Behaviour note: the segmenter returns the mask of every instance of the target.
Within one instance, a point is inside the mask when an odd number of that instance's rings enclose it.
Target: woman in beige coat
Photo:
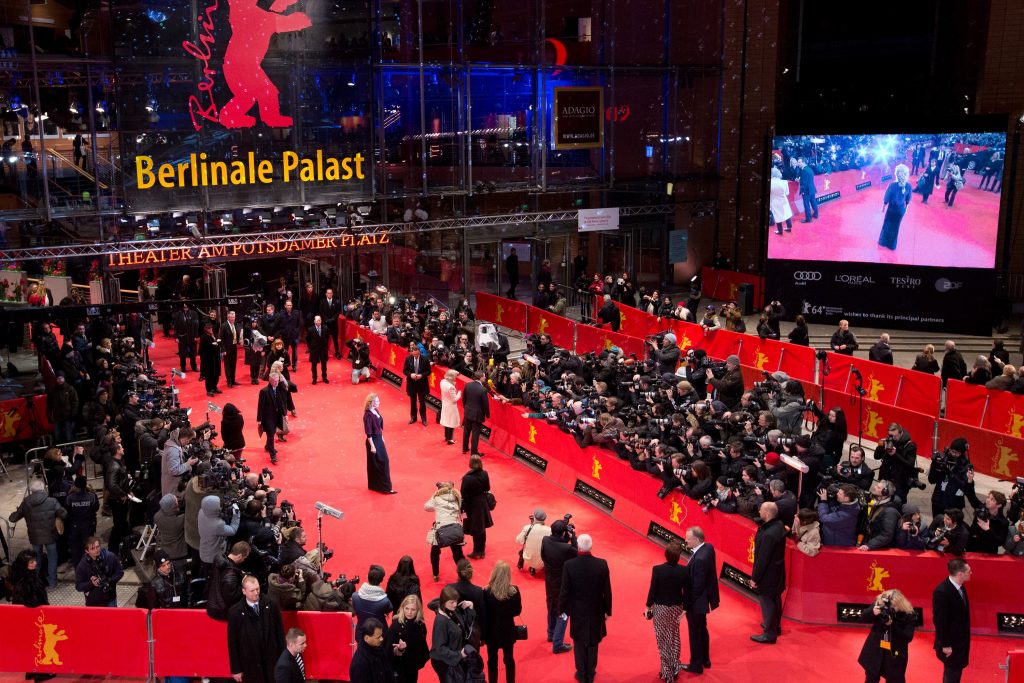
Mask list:
[[[797,542],[798,550],[811,557],[815,556],[819,553],[821,548],[820,527],[817,511],[803,509],[798,512],[792,531],[792,535]]]
[[[440,416],[440,423],[444,428],[445,440],[448,445],[455,445],[454,432],[455,428],[460,426],[461,422],[458,405],[463,393],[457,389],[456,380],[458,373],[455,369],[449,369],[440,383],[440,391],[442,406]]]

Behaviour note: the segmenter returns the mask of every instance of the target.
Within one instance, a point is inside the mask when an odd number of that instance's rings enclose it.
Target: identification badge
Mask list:
[[[181,598],[180,596],[173,596],[172,599],[172,603],[176,603],[180,602]]]
[[[886,640],[882,640],[879,645],[881,649],[886,650],[891,650],[891,644],[890,642]]]

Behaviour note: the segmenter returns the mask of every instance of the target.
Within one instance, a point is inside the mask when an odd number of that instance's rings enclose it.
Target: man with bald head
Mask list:
[[[242,599],[229,608],[227,631],[230,670],[235,683],[275,683],[274,671],[278,658],[285,645],[283,626],[280,610],[274,602],[261,595],[260,585],[255,576],[247,575],[242,579]]]
[[[781,633],[782,595],[785,589],[785,557],[786,527],[780,519],[777,505],[771,501],[760,504],[759,515],[762,523],[754,538],[754,558],[751,587],[757,592],[762,614],[762,633],[750,636],[751,640],[764,644],[774,644]]]

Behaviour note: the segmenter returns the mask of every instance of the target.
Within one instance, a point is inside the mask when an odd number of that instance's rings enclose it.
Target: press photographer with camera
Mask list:
[[[879,594],[874,601],[870,612],[865,614],[865,620],[872,624],[871,629],[858,658],[858,663],[865,671],[867,683],[877,683],[884,678],[887,683],[904,683],[906,679],[906,671],[909,659],[908,652],[909,645],[913,638],[917,623],[917,615],[912,605],[898,589],[892,589]]]
[[[517,569],[528,568],[530,575],[535,575],[538,570],[543,570],[544,565],[541,555],[541,548],[544,539],[551,535],[552,531],[546,524],[546,513],[543,509],[538,507],[529,518],[529,522],[516,537],[515,542],[521,546],[518,555]]]
[[[862,551],[885,549],[893,546],[901,521],[901,514],[898,501],[893,499],[894,493],[893,483],[883,479],[874,482],[870,489],[871,498],[867,506],[866,519],[866,526],[861,544],[857,548]]]
[[[873,458],[882,462],[879,472],[879,478],[892,482],[894,495],[902,501],[907,501],[909,490],[912,486],[923,490],[926,486],[918,477],[918,470],[916,462],[917,454],[917,446],[902,426],[894,422],[889,425],[887,437],[877,445]]]
[[[734,354],[727,357],[724,367],[724,371],[720,376],[716,376],[715,368],[706,368],[705,374],[708,383],[716,392],[716,398],[728,408],[732,408],[738,404],[745,390],[740,365],[739,357]]]
[[[569,616],[559,613],[558,603],[562,585],[562,571],[565,563],[578,555],[575,527],[571,522],[572,514],[567,514],[561,519],[554,522],[551,526],[551,534],[542,540],[541,549],[541,556],[544,567],[545,588],[547,608],[547,633],[554,655],[572,651],[572,644],[563,643]]]
[[[656,363],[658,375],[669,374],[674,374],[679,363],[681,353],[676,343],[676,335],[670,332],[660,335],[655,335],[646,339],[648,357]]]
[[[976,507],[973,521],[969,529],[969,538],[966,548],[967,552],[975,552],[993,554],[998,554],[1000,548],[1005,543],[1010,526],[1009,521],[1003,513],[1006,502],[1006,496],[999,491],[993,490],[988,493],[983,506]]]
[[[195,433],[191,428],[183,427],[172,431],[164,445],[161,462],[161,495],[173,494],[177,492],[182,476],[191,472],[193,467],[200,461],[196,456],[186,457],[186,449],[195,437]]]
[[[865,463],[865,454],[863,448],[856,444],[851,444],[847,461],[841,462],[837,468],[834,476],[839,481],[853,485],[862,491],[867,492],[870,488],[875,476],[875,471]]]
[[[922,523],[922,518],[918,506],[908,503],[902,506],[901,511],[902,515],[900,527],[897,531],[894,547],[905,550],[924,550],[927,542],[927,530]]]
[[[833,499],[830,487],[821,487],[818,491],[819,502],[817,507],[823,545],[842,547],[855,547],[861,509],[859,502],[859,490],[851,484],[837,485]]]
[[[84,546],[85,553],[75,570],[75,588],[85,594],[85,606],[98,607],[117,607],[116,587],[124,574],[121,563],[115,554],[103,548],[99,538],[93,536],[86,539]]]
[[[969,457],[969,445],[966,439],[961,437],[953,440],[945,451],[933,453],[928,473],[928,482],[935,485],[932,492],[931,501],[933,517],[940,517],[948,508],[955,508],[963,511],[969,501],[975,510],[983,507],[975,492],[974,481],[974,469]]]
[[[943,514],[936,517],[928,528],[926,534],[926,549],[935,550],[941,553],[953,555],[962,555],[965,550],[969,537],[969,532],[963,524],[963,511],[956,508],[948,508]]]
[[[800,435],[802,428],[804,411],[815,407],[808,408],[805,400],[803,387],[801,383],[795,380],[787,380],[780,384],[774,382],[766,382],[770,398],[769,403],[770,411],[776,422],[777,427],[786,435]],[[785,374],[776,372],[772,377],[785,376]]]

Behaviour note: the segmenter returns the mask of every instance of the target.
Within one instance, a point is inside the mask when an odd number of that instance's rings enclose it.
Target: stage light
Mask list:
[[[347,82],[347,85],[351,87],[355,87],[356,85],[356,75],[354,71],[349,78]]]
[[[105,100],[101,100],[96,104],[95,111],[101,114],[105,114],[107,110],[107,103]]]

